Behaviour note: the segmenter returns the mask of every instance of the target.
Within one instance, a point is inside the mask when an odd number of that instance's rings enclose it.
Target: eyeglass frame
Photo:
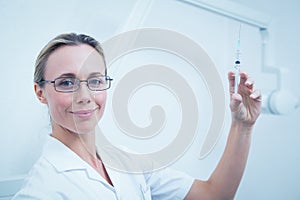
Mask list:
[[[111,86],[111,81],[113,81],[114,80],[110,77],[106,75],[104,75],[100,77],[105,77],[106,82],[107,80],[108,87],[104,89],[94,90],[90,88],[88,80],[96,77],[92,77],[84,80],[80,80],[79,78],[73,77],[60,77],[56,78],[53,80],[42,80],[36,83],[39,83],[37,84],[46,83],[52,83],[55,90],[55,91],[63,93],[69,93],[76,92],[80,87],[80,83],[85,82],[87,83],[87,86],[89,90],[94,91],[103,91],[108,90]],[[68,91],[57,90],[55,82],[57,80],[62,78],[71,78],[78,81],[78,88],[76,90]]]

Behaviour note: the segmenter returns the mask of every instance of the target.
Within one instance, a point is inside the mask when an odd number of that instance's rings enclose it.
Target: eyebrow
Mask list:
[[[63,73],[65,74],[61,74],[58,78],[70,77],[74,78],[72,77],[76,77],[76,74],[72,73]],[[101,76],[105,76],[100,72],[94,72],[88,75],[90,76],[87,77]]]
[[[100,76],[104,76],[102,73],[98,72],[94,72],[90,74],[89,73],[89,77]]]
[[[67,77],[75,77],[77,76],[73,73],[63,73],[65,74],[61,74],[58,78]]]

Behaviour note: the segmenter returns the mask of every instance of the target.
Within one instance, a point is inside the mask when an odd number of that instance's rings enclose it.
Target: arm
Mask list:
[[[185,199],[187,200],[194,199],[233,199],[238,187],[246,165],[251,139],[251,133],[254,125],[260,113],[261,103],[261,93],[253,88],[253,82],[245,73],[241,73],[241,80],[238,91],[238,94],[234,94],[234,73],[229,71],[228,76],[230,88],[230,106],[232,118],[232,122],[225,150],[219,163],[209,179],[206,181],[195,180]]]

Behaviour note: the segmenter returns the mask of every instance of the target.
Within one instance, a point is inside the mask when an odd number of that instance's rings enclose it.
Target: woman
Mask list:
[[[223,155],[220,162],[210,178],[206,181],[197,180],[183,173],[169,169],[141,174],[132,174],[115,171],[104,165],[95,146],[95,128],[104,111],[106,99],[106,91],[110,86],[111,79],[107,74],[103,51],[99,43],[91,37],[72,33],[59,35],[48,43],[41,51],[36,61],[34,79],[34,90],[40,102],[48,106],[51,118],[52,133],[48,138],[41,157],[34,166],[26,183],[20,191],[15,195],[14,199],[157,199],[233,199],[244,171],[248,154],[253,126],[260,113],[261,97],[259,91],[254,90],[252,81],[245,73],[241,73],[241,81],[239,87],[239,94],[234,94],[234,75],[231,71],[228,75],[230,85],[232,121],[228,141]]]

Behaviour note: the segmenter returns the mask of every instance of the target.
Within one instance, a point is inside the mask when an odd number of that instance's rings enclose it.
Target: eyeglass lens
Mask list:
[[[102,76],[104,77],[93,77],[86,80],[81,80],[77,78],[72,78],[64,77],[55,79],[54,82],[55,89],[58,91],[65,92],[72,92],[78,90],[81,82],[87,82],[87,85],[90,90],[95,91],[99,91],[108,89],[110,86],[110,78],[106,76]]]

